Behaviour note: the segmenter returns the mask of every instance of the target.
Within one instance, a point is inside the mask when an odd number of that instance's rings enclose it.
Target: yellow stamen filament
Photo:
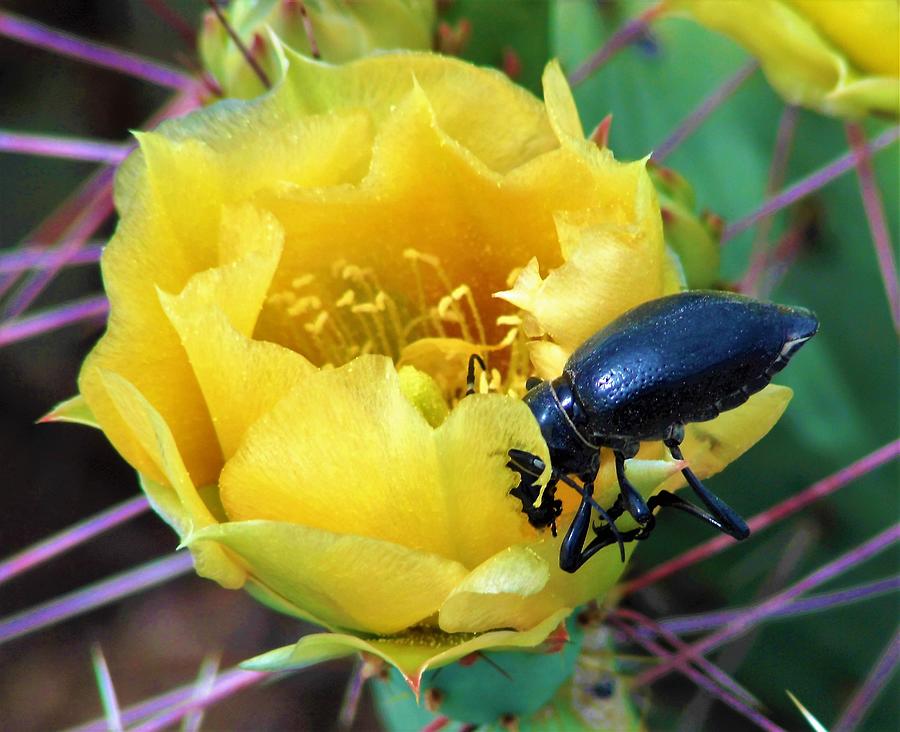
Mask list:
[[[374,352],[384,353],[399,362],[406,347],[423,338],[460,339],[472,344],[472,352],[497,360],[497,365],[480,374],[476,383],[478,391],[521,395],[525,379],[530,372],[530,362],[521,317],[513,314],[500,315],[495,323],[506,331],[499,343],[490,344],[475,294],[467,283],[453,285],[437,256],[407,248],[403,256],[410,263],[412,278],[408,292],[395,293],[383,288],[374,270],[342,260],[333,262],[324,276],[307,273],[293,278],[289,289],[270,294],[266,306],[282,325],[280,341],[324,367],[341,365],[362,354]],[[447,394],[448,401],[455,401],[463,395],[464,372],[439,379],[455,391]],[[430,302],[428,293],[444,292]],[[458,369],[458,363],[448,361],[448,368]]]

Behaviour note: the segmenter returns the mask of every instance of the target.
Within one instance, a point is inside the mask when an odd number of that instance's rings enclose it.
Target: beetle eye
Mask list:
[[[542,383],[541,379],[535,376],[527,378],[525,386],[527,391],[529,391],[538,386]]]

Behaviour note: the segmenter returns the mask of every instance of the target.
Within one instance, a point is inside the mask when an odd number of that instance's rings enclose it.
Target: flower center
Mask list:
[[[479,352],[493,367],[480,380],[479,390],[520,392],[528,371],[528,356],[519,316],[509,314],[496,318],[502,337],[499,343],[490,345],[476,295],[466,283],[452,283],[438,257],[412,249],[403,251],[404,266],[409,268],[409,289],[404,292],[391,291],[381,286],[376,270],[341,260],[334,261],[325,273],[307,273],[294,278],[288,288],[270,294],[264,307],[260,336],[291,348],[321,367],[339,366],[363,354],[376,353],[388,355],[397,363],[410,363],[429,373],[448,389],[448,397],[455,398],[465,379],[465,366],[470,354]]]

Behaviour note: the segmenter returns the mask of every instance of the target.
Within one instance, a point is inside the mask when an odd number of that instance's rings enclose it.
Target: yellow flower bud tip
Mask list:
[[[701,24],[730,37],[759,59],[761,67],[773,88],[790,103],[808,107],[833,116],[853,118],[871,114],[896,118],[900,113],[900,19],[896,0],[857,0],[851,1],[793,0],[665,0],[666,10],[685,13]]]

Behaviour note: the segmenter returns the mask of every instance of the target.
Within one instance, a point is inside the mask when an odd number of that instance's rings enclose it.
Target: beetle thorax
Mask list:
[[[554,468],[569,474],[578,474],[588,469],[598,449],[588,438],[584,430],[585,426],[583,411],[570,385],[567,377],[563,375],[552,381],[545,381],[536,386],[525,395],[524,400],[534,414],[549,450],[552,463]]]

